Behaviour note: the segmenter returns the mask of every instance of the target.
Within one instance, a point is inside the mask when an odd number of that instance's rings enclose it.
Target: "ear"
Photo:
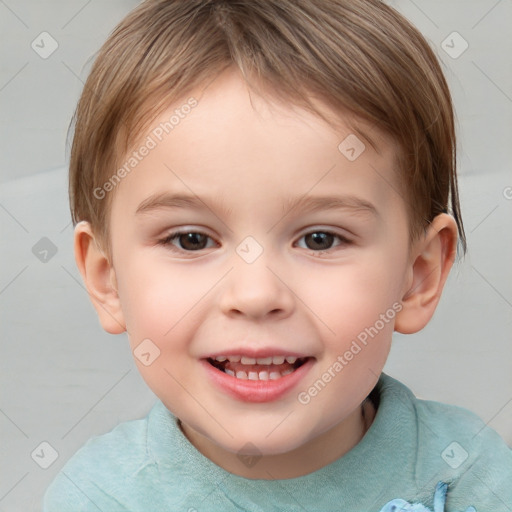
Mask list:
[[[407,281],[404,287],[402,301],[403,309],[396,315],[395,330],[404,334],[409,334],[417,332],[424,328],[432,317],[440,299],[447,277],[455,259],[458,229],[452,216],[445,214],[440,214],[431,222],[425,234],[413,244],[411,251],[411,259]]]
[[[104,330],[112,334],[119,334],[126,331],[126,327],[117,290],[115,271],[113,267],[97,242],[89,222],[81,221],[76,225],[74,235],[74,244],[75,260],[89,295],[98,315],[101,324]]]

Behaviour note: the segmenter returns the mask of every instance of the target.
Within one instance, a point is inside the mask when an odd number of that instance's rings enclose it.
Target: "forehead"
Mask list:
[[[335,126],[298,107],[276,101],[250,92],[242,78],[236,72],[225,72],[205,88],[197,89],[174,103],[155,119],[123,161],[128,171],[115,190],[114,205],[122,203],[123,209],[135,213],[143,203],[167,191],[183,195],[213,198],[228,211],[259,207],[263,210],[274,201],[280,201],[283,210],[300,203],[299,199],[320,194],[332,196],[336,191],[380,208],[402,199],[398,190],[395,161],[396,147],[390,139],[367,126],[377,146],[372,146],[337,116]]]

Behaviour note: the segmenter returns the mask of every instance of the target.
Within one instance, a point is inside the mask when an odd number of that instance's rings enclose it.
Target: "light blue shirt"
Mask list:
[[[434,402],[416,399],[407,387],[383,373],[373,394],[378,400],[375,419],[360,443],[338,460],[308,475],[284,480],[252,480],[231,474],[202,455],[182,433],[174,417],[159,400],[146,418],[123,423],[107,434],[92,438],[66,464],[46,492],[43,512],[172,512],[241,512],[303,511],[312,512],[403,512],[471,512],[505,512],[512,512],[512,452],[496,432],[467,410]]]

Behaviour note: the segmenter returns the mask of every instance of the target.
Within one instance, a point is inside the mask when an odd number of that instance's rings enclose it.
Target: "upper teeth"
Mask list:
[[[291,356],[270,356],[263,358],[254,358],[243,356],[217,356],[215,359],[216,361],[221,362],[227,361],[236,363],[239,362],[245,365],[252,365],[256,364],[263,365],[268,365],[272,364],[276,365],[283,364],[285,360],[290,364],[294,364],[297,360],[297,357]]]

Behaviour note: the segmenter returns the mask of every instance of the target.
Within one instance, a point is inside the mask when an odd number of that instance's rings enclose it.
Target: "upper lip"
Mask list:
[[[264,358],[274,356],[290,356],[298,358],[298,359],[311,357],[310,355],[301,353],[291,350],[287,350],[280,348],[274,348],[270,347],[257,349],[248,347],[238,348],[235,347],[217,351],[204,357],[206,359],[214,359],[220,356],[243,356],[256,359],[259,358]]]

